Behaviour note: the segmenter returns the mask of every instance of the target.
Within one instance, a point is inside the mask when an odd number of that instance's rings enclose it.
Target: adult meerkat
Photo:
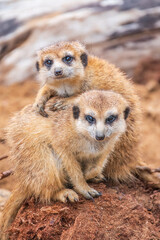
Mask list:
[[[141,117],[141,112],[139,103],[139,99],[136,94],[134,87],[131,82],[118,68],[104,60],[87,54],[85,47],[78,42],[61,42],[45,48],[38,52],[37,70],[39,71],[39,76],[42,86],[37,96],[34,107],[35,107],[36,111],[47,117],[48,115],[44,110],[45,104],[50,97],[57,95],[63,97],[69,97],[58,103],[59,105],[64,102],[64,105],[74,100],[75,95],[92,89],[107,90],[112,90],[122,95],[129,103],[131,111],[127,124],[127,130],[122,139],[116,146],[114,151],[110,156],[108,164],[105,171],[105,177],[118,181],[126,181],[136,175],[143,180],[151,183],[156,187],[160,188],[160,180],[141,160],[139,148],[139,144],[140,126],[139,122]]]
[[[35,113],[31,105],[28,106],[14,116],[8,128],[8,140],[11,147],[11,158],[15,167],[15,174],[18,180],[17,186],[11,197],[5,207],[3,213],[1,231],[4,232],[16,216],[17,212],[24,200],[32,196],[44,202],[50,202],[51,199],[66,202],[68,198],[70,202],[78,201],[78,193],[82,194],[85,198],[90,199],[97,197],[101,194],[87,184],[86,180],[99,181],[103,181],[103,176],[102,172],[107,162],[108,156],[113,151],[114,146],[126,129],[126,124],[129,113],[129,106],[126,100],[119,94],[109,91],[90,91],[82,94],[76,99],[74,105],[69,105],[64,111],[49,111],[49,103],[47,108],[50,118],[45,118]],[[73,185],[73,190],[66,187],[68,183]],[[7,239],[7,235],[3,235],[2,239]]]

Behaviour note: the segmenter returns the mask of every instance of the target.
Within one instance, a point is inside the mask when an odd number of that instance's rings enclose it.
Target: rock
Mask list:
[[[23,81],[35,75],[35,53],[38,49],[58,41],[67,40],[79,40],[84,42],[91,53],[104,57],[131,74],[133,69],[139,60],[147,56],[151,55],[156,58],[159,58],[159,46],[160,36],[159,23],[160,11],[159,4],[157,0],[150,1],[146,0],[139,1],[117,0],[78,0],[76,1],[72,0],[68,1],[62,0],[56,1],[27,1],[23,2],[18,0],[16,1],[6,1],[1,3],[1,18],[0,23],[1,27],[0,34],[0,57],[1,61],[0,80],[1,83],[10,84]]]

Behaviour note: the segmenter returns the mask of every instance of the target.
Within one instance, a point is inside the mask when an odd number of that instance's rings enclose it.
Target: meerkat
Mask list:
[[[85,52],[85,47],[77,42],[71,43],[64,42],[66,43],[59,43],[55,45],[45,48],[37,52],[38,57],[38,61],[36,63],[36,67],[39,72],[39,79],[41,83],[41,87],[37,95],[34,106],[35,106],[35,110],[45,117],[48,117],[48,114],[44,110],[46,102],[52,97],[58,95],[58,96],[67,97],[71,96],[75,94],[83,92],[81,86],[82,88],[82,82],[85,76],[85,68],[87,64],[87,56]]]
[[[122,95],[129,103],[131,111],[127,125],[127,130],[122,139],[116,146],[114,152],[110,155],[109,162],[105,170],[105,174],[106,178],[119,182],[120,181],[128,181],[128,179],[133,179],[135,176],[148,183],[152,183],[152,185],[159,188],[160,186],[160,181],[156,174],[153,174],[151,170],[147,171],[148,167],[142,162],[139,147],[139,136],[141,132],[140,121],[141,123],[141,109],[138,97],[132,83],[118,68],[104,60],[88,54],[84,46],[76,41],[74,42],[61,42],[50,46],[38,51],[37,69],[39,72],[39,77],[42,87],[38,93],[34,106],[37,112],[46,117],[49,115],[44,110],[45,104],[49,98],[56,95],[61,96],[63,100],[59,101],[53,106],[53,110],[67,105],[70,101],[74,101],[74,97],[83,92],[94,89],[101,90],[111,90]]]
[[[75,102],[62,111],[56,111],[54,112],[49,110],[50,102],[47,107],[48,111],[50,117],[46,119],[35,113],[34,108],[30,105],[13,117],[8,128],[8,141],[11,147],[11,158],[15,167],[15,174],[18,180],[17,186],[11,197],[5,207],[3,213],[1,231],[4,232],[16,216],[17,212],[24,200],[32,196],[43,202],[49,202],[52,200],[57,200],[62,202],[71,201],[71,202],[78,201],[78,194],[82,194],[87,199],[91,199],[102,194],[90,187],[86,181],[91,180],[95,182],[103,181],[103,169],[107,163],[109,154],[113,151],[115,144],[126,130],[126,124],[129,113],[129,105],[125,99],[119,94],[109,91],[92,90],[84,93],[76,98]],[[66,187],[69,184],[73,184],[73,190]],[[8,237],[2,235],[4,240]]]

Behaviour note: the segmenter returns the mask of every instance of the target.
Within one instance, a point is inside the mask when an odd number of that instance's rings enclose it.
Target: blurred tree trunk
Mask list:
[[[73,40],[79,40],[85,43],[90,52],[94,54],[107,59],[127,72],[131,76],[134,68],[140,60],[149,57],[156,59],[160,57],[160,50],[159,46],[160,38],[160,4],[159,0],[133,0],[105,0],[101,1],[97,0],[89,0],[85,1],[77,0],[76,4],[72,0],[68,1],[62,0],[54,6],[53,1],[39,1],[41,8],[37,4],[36,13],[32,10],[36,8],[34,0],[30,2],[30,10],[27,9],[28,4],[25,11],[24,1],[17,0],[0,4],[0,8],[2,12],[0,23],[0,57],[1,61],[0,82],[8,84],[25,80],[35,75],[34,63],[35,61],[35,52],[40,48],[57,41],[64,40],[68,41]],[[44,6],[49,7],[50,11],[42,11]]]

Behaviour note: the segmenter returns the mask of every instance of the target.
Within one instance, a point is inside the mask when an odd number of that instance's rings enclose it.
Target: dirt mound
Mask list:
[[[116,240],[124,240],[128,239],[133,240],[137,239],[146,240],[156,240],[160,239],[160,192],[145,188],[145,187],[141,182],[137,181],[137,183],[128,185],[121,185],[115,186],[107,184],[107,186],[102,183],[97,185],[93,185],[96,189],[102,192],[102,196],[94,200],[94,202],[81,198],[80,202],[72,204],[52,203],[46,206],[36,202],[32,199],[24,204],[21,208],[17,217],[9,231],[11,240],[33,239],[58,240],[58,239],[65,240],[90,240],[94,239],[109,240],[109,239]]]

